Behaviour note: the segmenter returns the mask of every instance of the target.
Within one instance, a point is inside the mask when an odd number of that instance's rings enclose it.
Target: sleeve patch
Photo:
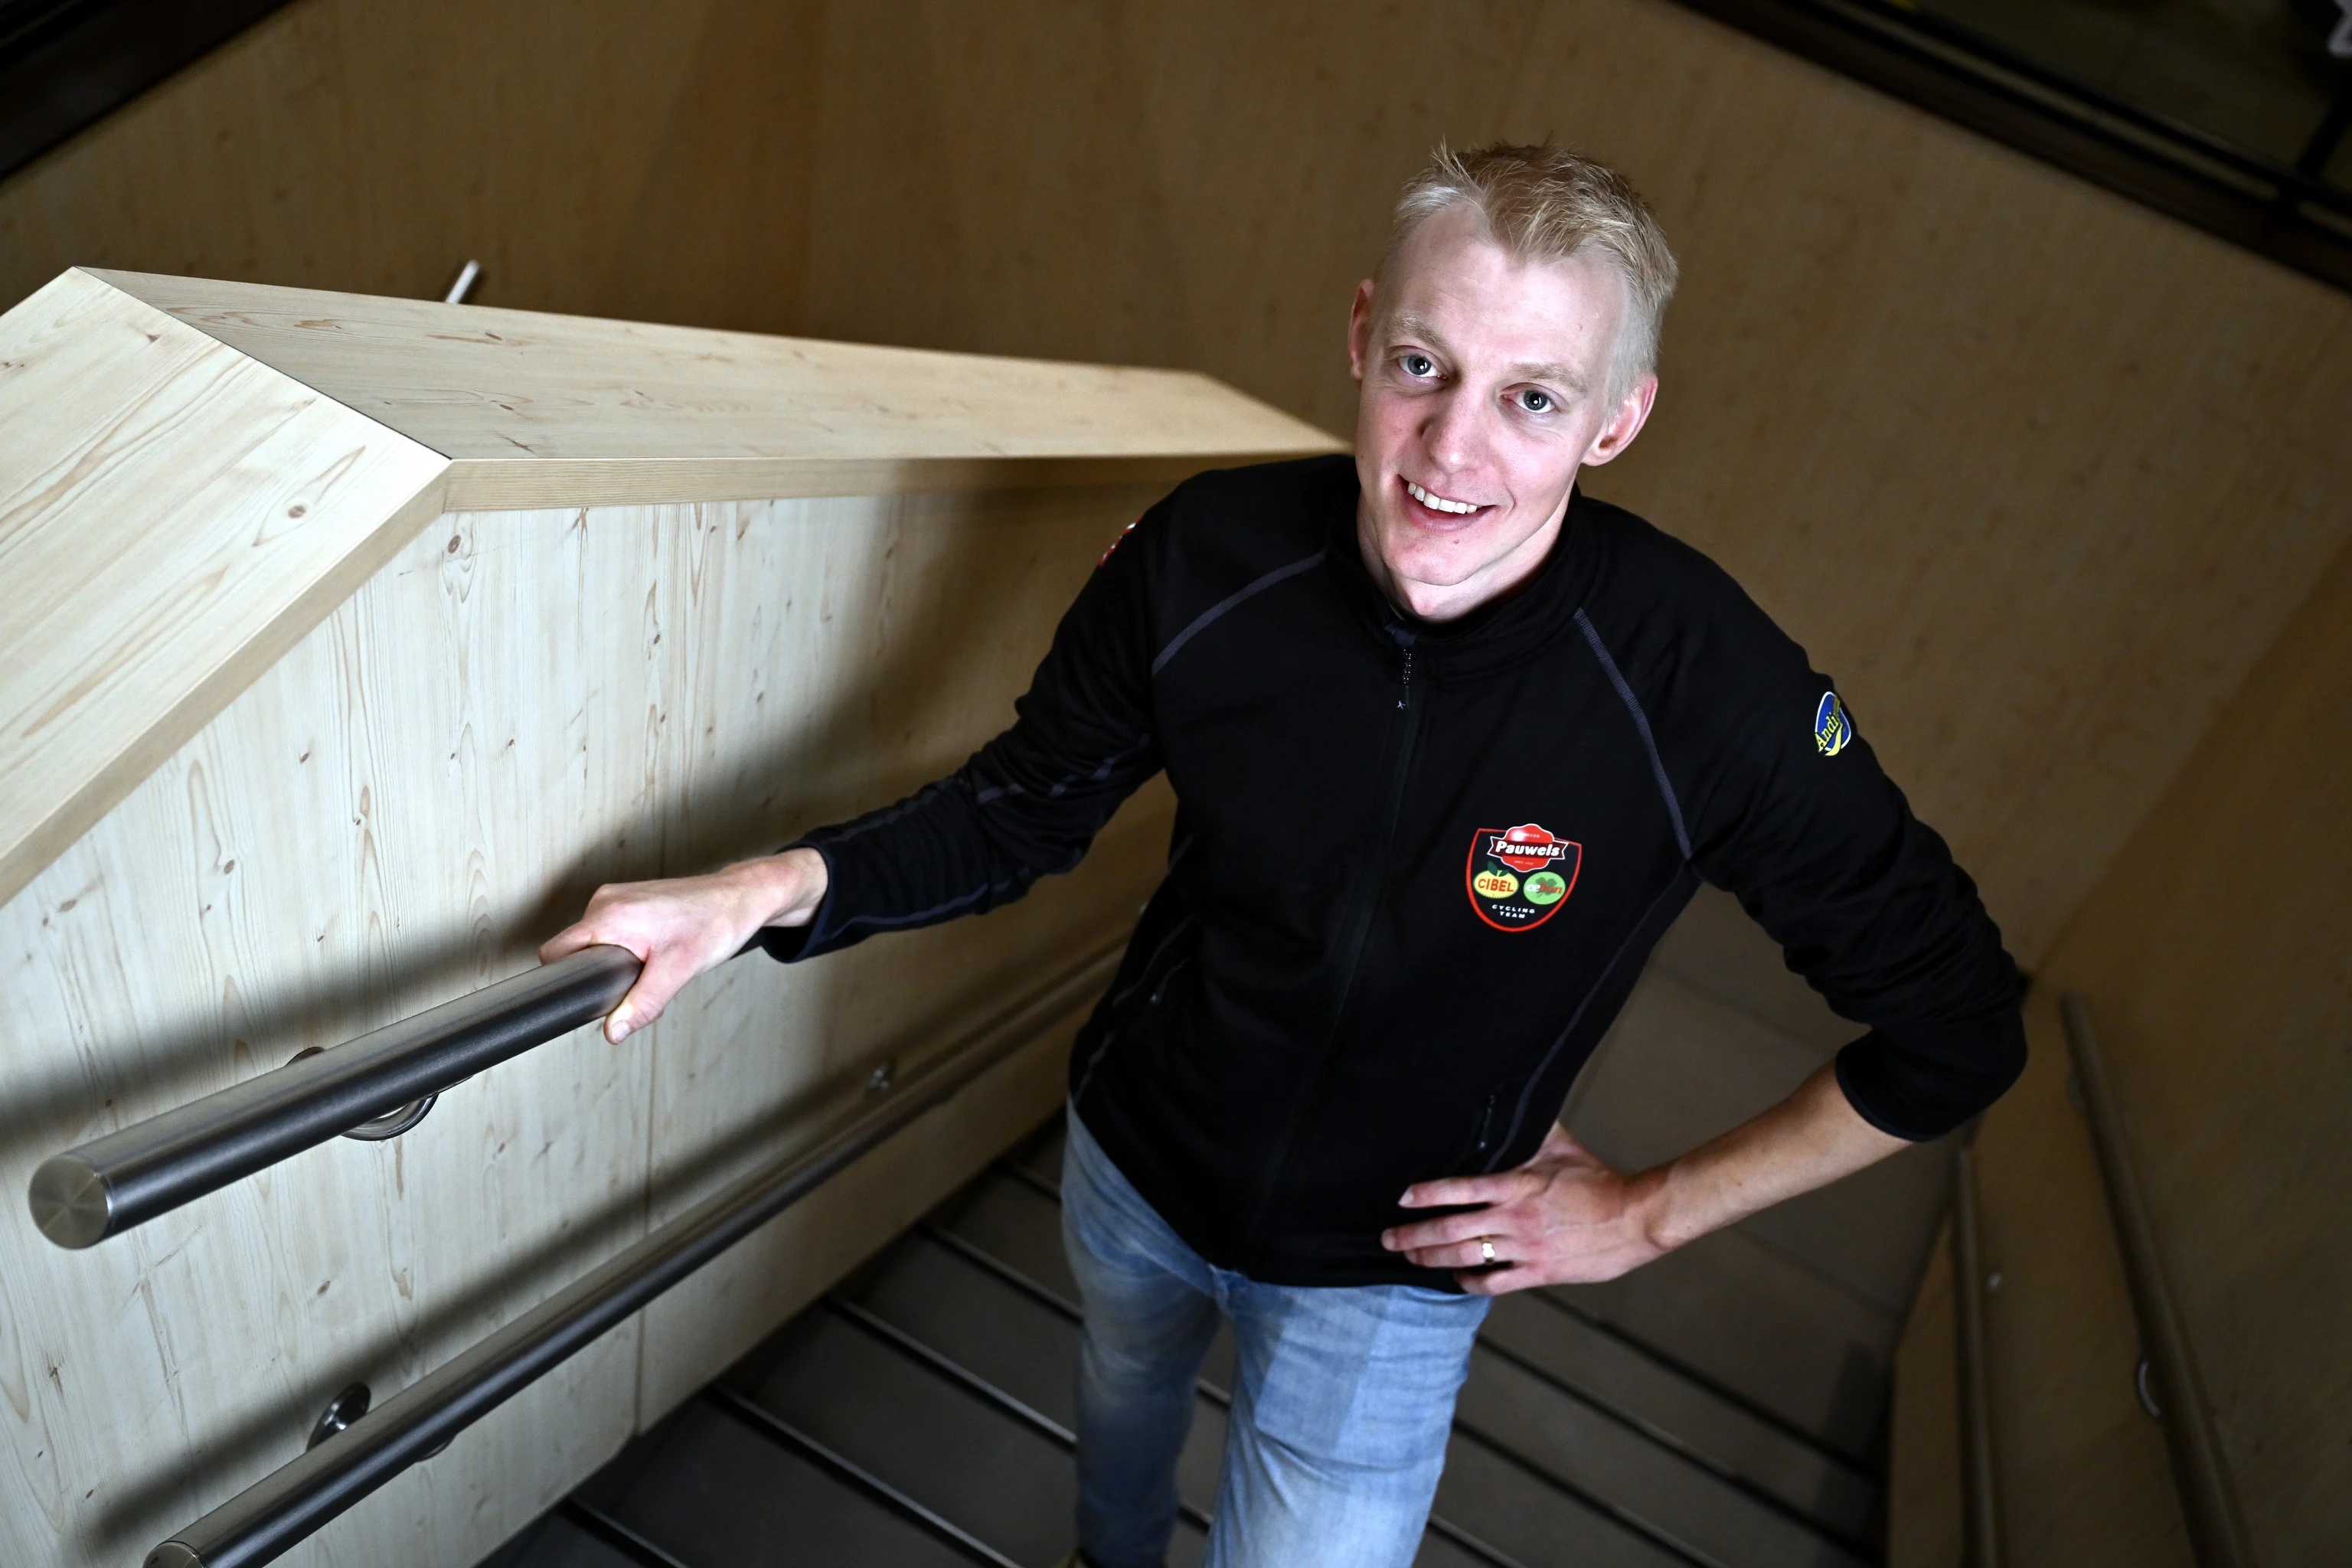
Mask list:
[[[1847,746],[1853,737],[1853,726],[1837,694],[1832,689],[1821,695],[1813,718],[1812,730],[1817,748],[1823,756],[1834,756]]]

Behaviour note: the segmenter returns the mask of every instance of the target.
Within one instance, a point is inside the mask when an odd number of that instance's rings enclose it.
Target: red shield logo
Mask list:
[[[1473,909],[1486,924],[1501,931],[1528,931],[1542,923],[1562,906],[1575,885],[1581,860],[1581,845],[1558,837],[1531,822],[1506,829],[1480,828],[1475,836],[1465,868],[1465,883]]]

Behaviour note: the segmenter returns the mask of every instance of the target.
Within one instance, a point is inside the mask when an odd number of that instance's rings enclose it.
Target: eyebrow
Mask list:
[[[1510,367],[1515,374],[1525,379],[1558,382],[1580,396],[1589,390],[1583,374],[1565,363],[1520,362]],[[1443,337],[1427,319],[1412,312],[1401,311],[1391,318],[1388,335],[1392,338],[1401,335],[1423,340],[1450,354]]]

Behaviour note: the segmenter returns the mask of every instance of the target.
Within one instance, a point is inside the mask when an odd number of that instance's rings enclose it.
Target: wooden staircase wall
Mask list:
[[[1081,868],[1004,911],[792,970],[752,955],[697,984],[656,1026],[616,1047],[583,1030],[449,1089],[420,1127],[388,1143],[330,1142],[87,1252],[59,1251],[34,1229],[22,1194],[47,1155],[522,970],[598,882],[684,873],[773,848],[803,827],[882,804],[944,772],[1003,726],[1061,614],[1104,550],[1177,473],[1328,447],[1321,433],[1192,374],[979,359],[143,277],[68,273],[0,321],[0,1563],[82,1567],[135,1559],[295,1454],[324,1402],[354,1378],[388,1396],[752,1163],[820,1135],[887,1060],[908,1075],[1016,995],[1073,968],[1129,924],[1164,858],[1171,803],[1157,784],[1132,800]],[[288,1562],[399,1565],[474,1562],[1055,1108],[1072,1020],[299,1548]]]

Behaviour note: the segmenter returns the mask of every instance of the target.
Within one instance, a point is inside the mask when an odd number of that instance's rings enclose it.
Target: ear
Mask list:
[[[1348,343],[1351,375],[1360,385],[1365,376],[1372,320],[1372,308],[1375,288],[1373,280],[1367,279],[1359,283],[1351,303],[1349,324]]]
[[[1609,462],[1629,447],[1643,426],[1652,409],[1659,383],[1654,374],[1644,374],[1622,398],[1608,422],[1600,429],[1581,460],[1583,466],[1598,466]]]

